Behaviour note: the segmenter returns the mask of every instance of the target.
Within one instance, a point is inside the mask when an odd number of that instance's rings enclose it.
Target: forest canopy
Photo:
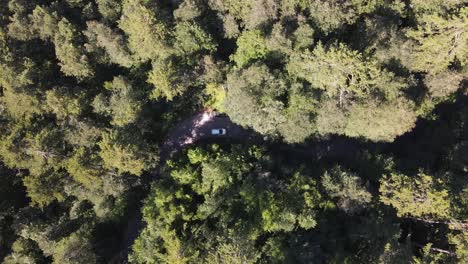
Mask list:
[[[140,263],[468,263],[468,0],[43,0],[4,0],[0,6],[0,260],[4,263],[123,263]],[[215,137],[206,122],[191,123],[202,112],[221,125]],[[177,133],[197,135],[199,140],[176,138]]]

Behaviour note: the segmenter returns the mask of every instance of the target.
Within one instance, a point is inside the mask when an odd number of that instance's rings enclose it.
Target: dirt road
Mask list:
[[[216,112],[204,111],[184,120],[171,130],[169,132],[167,138],[162,145],[160,149],[160,160],[159,165],[152,173],[152,179],[159,176],[159,170],[171,156],[188,146],[202,140],[211,139],[220,139],[224,138],[231,139],[236,139],[244,141],[251,137],[255,133],[233,123],[227,116],[219,115]],[[342,137],[333,137],[327,140],[318,141],[312,144],[306,146],[296,145],[290,145],[283,143],[278,143],[278,149],[285,151],[291,151],[299,155],[314,159],[324,159],[347,158],[355,156],[361,148],[360,144],[357,141]],[[144,226],[142,219],[141,212],[138,210],[128,223],[123,248],[117,263],[128,263],[127,257],[133,243]],[[224,127],[227,131],[226,135],[218,136],[211,135],[211,129]]]
[[[162,165],[170,158],[172,154],[176,153],[187,146],[196,142],[202,139],[219,138],[235,138],[240,139],[249,136],[249,132],[245,129],[235,124],[227,117],[211,111],[206,111],[197,114],[183,121],[168,133],[168,137],[160,149],[160,161]],[[226,135],[216,136],[211,135],[211,129],[215,128],[225,128],[227,131]]]
[[[153,179],[159,175],[159,170],[172,155],[180,151],[189,145],[193,144],[202,139],[212,139],[219,138],[240,139],[248,137],[251,132],[233,123],[228,117],[220,115],[215,112],[209,111],[204,111],[184,120],[171,130],[169,131],[168,136],[160,148],[160,160],[159,165],[152,173]],[[137,237],[144,226],[142,219],[141,212],[137,211],[134,216],[130,218],[126,229],[123,248],[116,263],[128,263],[127,257],[131,249],[132,244]],[[226,135],[212,136],[210,130],[215,128],[223,128],[227,131]]]

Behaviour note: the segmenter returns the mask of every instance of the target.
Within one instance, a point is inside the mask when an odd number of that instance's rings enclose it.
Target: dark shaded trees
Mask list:
[[[247,241],[256,240],[275,232],[290,232],[297,229],[307,230],[315,227],[317,223],[315,216],[323,201],[314,180],[304,175],[300,169],[285,170],[289,177],[284,177],[268,168],[271,159],[261,149],[253,147],[249,150],[244,150],[239,146],[233,146],[231,150],[223,150],[213,144],[209,149],[195,148],[189,150],[186,157],[178,161],[169,163],[166,176],[155,184],[143,210],[147,226],[134,244],[132,260],[139,263],[158,261],[166,262],[175,261],[179,263],[194,261],[224,261],[228,260],[254,262],[260,255],[261,250]],[[159,248],[151,247],[155,243],[160,244]]]
[[[96,21],[88,21],[87,24],[87,29],[84,33],[88,39],[90,43],[87,47],[87,51],[92,51],[97,48],[101,48],[105,50],[109,57],[109,60],[113,63],[115,63],[124,67],[129,67],[133,65],[133,60],[129,51],[126,45],[123,37],[104,24]]]

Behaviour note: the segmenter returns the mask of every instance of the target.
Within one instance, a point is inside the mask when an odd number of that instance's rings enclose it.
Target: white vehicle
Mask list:
[[[226,135],[226,131],[227,133],[226,129],[222,128],[218,128],[216,129],[212,129],[211,131],[211,135],[215,135],[218,136],[222,135]]]

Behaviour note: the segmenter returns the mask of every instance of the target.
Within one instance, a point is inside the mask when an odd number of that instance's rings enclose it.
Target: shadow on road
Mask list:
[[[227,140],[237,142],[256,144],[260,144],[264,141],[262,136],[252,130],[244,128],[234,123],[226,116],[220,116],[213,112],[206,111],[197,114],[181,122],[169,132],[167,138],[160,148],[160,159],[159,164],[156,168],[150,175],[149,181],[153,180],[160,174],[160,170],[169,159],[189,145],[204,142],[218,142],[221,140]],[[312,160],[350,158],[354,157],[363,146],[356,140],[340,137],[333,137],[329,139],[310,143],[306,145],[292,145],[284,143],[275,143],[273,147],[278,150],[292,153]],[[135,209],[135,213],[129,220],[125,235],[123,248],[118,263],[128,263],[127,257],[131,250],[132,244],[139,234],[140,230],[144,228],[144,224],[140,209]],[[223,128],[227,131],[226,135],[212,135],[211,130],[216,128]]]

